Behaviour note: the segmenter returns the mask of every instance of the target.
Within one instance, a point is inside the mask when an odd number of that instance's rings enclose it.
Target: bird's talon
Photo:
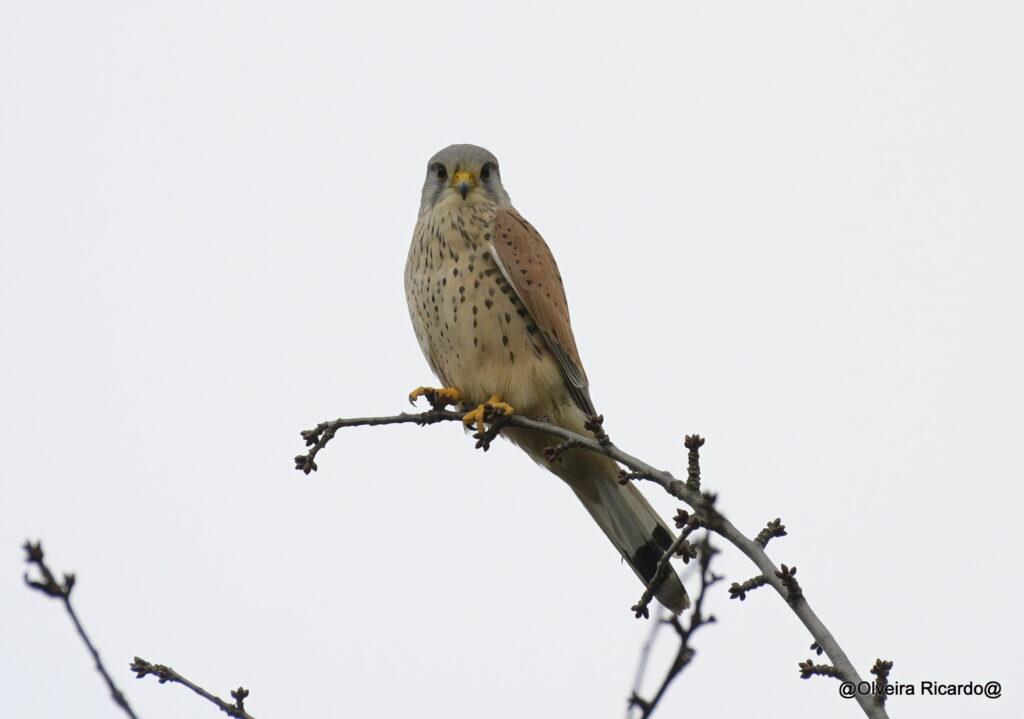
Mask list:
[[[409,400],[411,404],[415,405],[416,399],[421,396],[426,396],[431,405],[436,408],[442,408],[448,405],[457,405],[461,400],[461,393],[455,388],[442,388],[438,389],[421,386],[409,393]]]
[[[489,400],[466,413],[463,417],[464,424],[468,427],[475,425],[478,434],[483,434],[485,430],[485,421],[493,421],[495,414],[511,415],[515,412],[514,408],[501,400],[499,395],[494,395]]]

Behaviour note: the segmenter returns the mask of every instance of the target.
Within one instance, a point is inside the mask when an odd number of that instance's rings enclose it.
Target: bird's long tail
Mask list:
[[[640,579],[647,585],[654,576],[660,559],[675,539],[674,534],[633,484],[619,485],[617,474],[617,465],[609,458],[582,450],[569,450],[559,462],[548,462],[543,449],[551,443],[548,437],[527,431],[510,429],[505,431],[506,436],[525,450],[531,457],[564,480],[571,488],[598,525]],[[677,615],[690,605],[686,591],[676,572],[669,566],[655,594],[658,600]]]
[[[601,462],[585,462],[589,465],[598,465],[581,482],[579,477],[564,477],[592,517],[636,574],[646,584],[650,583],[657,570],[658,562],[676,538],[670,529],[633,484],[620,485],[615,476],[609,476],[608,468],[614,469],[614,464]],[[685,588],[675,571],[669,567],[654,596],[665,606],[677,614],[688,607],[690,603]]]

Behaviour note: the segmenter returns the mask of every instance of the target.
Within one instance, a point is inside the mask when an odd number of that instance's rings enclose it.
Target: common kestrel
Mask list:
[[[552,254],[539,233],[513,207],[502,184],[497,159],[485,149],[471,145],[451,145],[429,159],[420,208],[405,271],[405,287],[411,318],[421,349],[444,388],[436,390],[447,403],[478,407],[466,414],[464,421],[482,426],[485,402],[500,411],[541,418],[583,435],[585,419],[595,412],[571,327],[563,283]],[[547,462],[543,450],[553,442],[547,435],[508,427],[501,433],[566,482],[635,573],[647,584],[654,576],[658,560],[673,541],[673,534],[633,484],[619,485],[616,465],[611,459],[581,449],[569,450],[558,463]],[[678,614],[690,604],[678,575],[671,571],[655,594],[661,603]],[[429,390],[420,387],[409,396],[413,399]]]

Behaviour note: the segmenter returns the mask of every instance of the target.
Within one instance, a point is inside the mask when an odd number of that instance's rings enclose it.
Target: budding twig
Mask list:
[[[624,485],[633,480],[640,479],[649,479],[651,478],[649,474],[645,472],[627,472],[619,467],[618,472],[618,482],[620,485]]]
[[[813,660],[809,659],[804,662],[800,662],[798,665],[800,669],[800,678],[806,679],[812,676],[827,676],[842,679],[844,674],[836,667],[832,665],[814,664]]]
[[[780,517],[768,522],[765,528],[760,531],[754,540],[763,547],[766,547],[769,541],[773,538],[786,536],[785,526],[781,524]]]
[[[231,690],[231,697],[236,700],[234,704],[229,703],[190,681],[166,665],[153,664],[136,656],[130,667],[138,679],[149,675],[155,676],[161,684],[168,682],[181,684],[217,706],[220,710],[237,719],[255,719],[244,709],[244,700],[249,696],[249,691],[240,686],[235,690]]]
[[[775,576],[781,580],[787,589],[787,601],[793,602],[803,597],[802,590],[797,581],[795,575],[797,568],[794,566],[790,568],[786,564],[781,564],[781,570],[775,572]]]
[[[884,704],[887,698],[885,689],[888,684],[888,678],[894,662],[878,658],[870,671],[870,672],[876,676],[876,684],[877,690],[875,694],[875,700],[880,705]]]
[[[704,445],[705,439],[697,435],[686,435],[684,442],[685,447],[689,450],[688,455],[688,471],[687,488],[693,491],[700,491],[700,475],[699,452],[700,447]]]
[[[574,440],[568,440],[553,446],[545,447],[544,452],[545,458],[552,463],[560,462],[565,452],[579,446]]]
[[[700,567],[700,588],[694,601],[688,624],[684,626],[680,618],[673,615],[662,621],[662,625],[669,625],[673,627],[680,641],[680,645],[676,655],[652,700],[645,700],[639,694],[639,675],[629,701],[629,706],[641,709],[641,719],[646,719],[651,716],[670,684],[685,668],[696,654],[696,650],[689,644],[694,633],[702,626],[715,622],[714,616],[703,614],[703,604],[709,587],[722,578],[712,573],[710,567],[712,557],[719,552],[710,543],[706,534],[699,545]],[[666,551],[666,557],[671,553]]]
[[[758,575],[740,584],[733,582],[729,589],[730,598],[738,598],[742,601],[745,601],[747,592],[759,587],[763,586],[768,583],[768,579],[763,575]]]
[[[609,437],[603,428],[604,415],[590,415],[585,419],[584,427],[594,435],[599,445],[603,447],[610,447],[612,444]]]
[[[40,542],[33,543],[27,540],[22,548],[26,551],[26,562],[37,567],[42,577],[42,581],[30,579],[27,572],[23,578],[28,586],[48,596],[61,600],[79,635],[93,658],[96,668],[106,683],[114,702],[132,719],[137,719],[125,696],[116,685],[102,662],[98,651],[85,631],[71,603],[71,592],[75,584],[75,574],[65,574],[63,583],[58,582],[44,560],[44,552]]]

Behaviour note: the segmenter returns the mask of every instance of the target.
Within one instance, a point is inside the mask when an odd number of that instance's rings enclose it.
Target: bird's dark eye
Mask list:
[[[482,168],[480,174],[481,179],[485,180],[489,180],[491,176],[492,171],[496,169],[492,163],[485,163]]]
[[[437,179],[442,181],[447,179],[447,171],[445,167],[440,164],[436,164],[432,169]]]

